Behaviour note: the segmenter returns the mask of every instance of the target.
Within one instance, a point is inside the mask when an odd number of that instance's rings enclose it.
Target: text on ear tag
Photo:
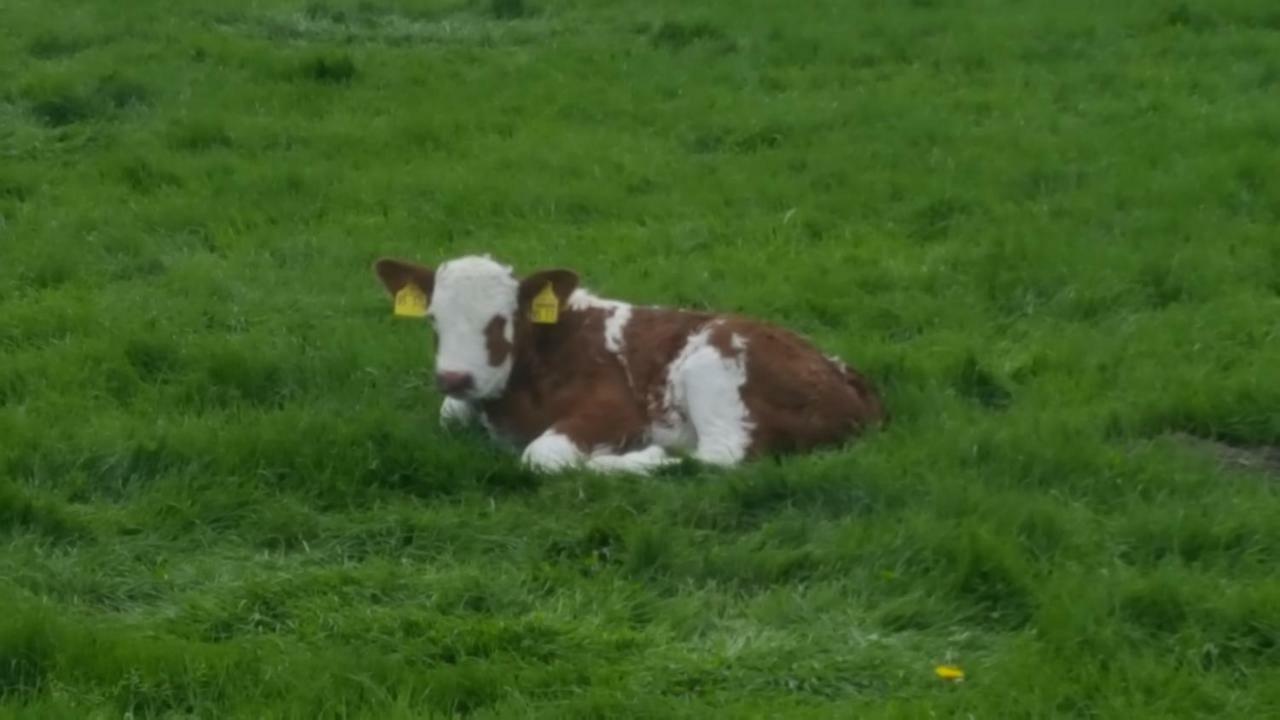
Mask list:
[[[555,294],[552,284],[548,283],[532,300],[531,317],[532,322],[540,324],[554,324],[558,321],[559,305],[559,300]]]
[[[424,292],[415,284],[409,283],[396,292],[394,298],[394,315],[402,317],[413,317],[418,318],[425,317],[427,313],[428,301]]]

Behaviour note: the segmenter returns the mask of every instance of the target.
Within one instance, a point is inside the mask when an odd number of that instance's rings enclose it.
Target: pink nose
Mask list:
[[[470,373],[445,371],[437,373],[436,378],[437,386],[441,392],[447,395],[457,395],[462,394],[473,387],[474,381]]]

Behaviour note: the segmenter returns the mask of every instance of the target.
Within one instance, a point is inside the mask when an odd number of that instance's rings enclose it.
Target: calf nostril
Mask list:
[[[461,372],[449,372],[439,372],[436,377],[437,385],[440,391],[447,394],[463,392],[469,389],[473,383],[473,378],[469,373]]]

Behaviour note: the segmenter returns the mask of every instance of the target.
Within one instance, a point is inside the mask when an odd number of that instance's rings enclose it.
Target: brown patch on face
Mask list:
[[[495,315],[487,324],[484,331],[489,364],[493,367],[501,366],[509,357],[513,348],[511,342],[506,339],[505,334],[507,319],[500,315]]]

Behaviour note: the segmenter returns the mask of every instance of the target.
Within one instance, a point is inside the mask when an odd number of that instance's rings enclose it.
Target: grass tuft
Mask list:
[[[87,49],[92,44],[89,39],[81,35],[46,32],[36,36],[27,45],[27,52],[34,58],[41,60],[55,60],[73,56]]]
[[[304,62],[301,68],[301,74],[305,77],[324,84],[347,84],[356,76],[356,64],[350,56],[345,54],[312,57]]]
[[[722,52],[733,49],[733,43],[724,30],[712,21],[706,19],[691,21],[667,20],[659,24],[650,34],[650,41],[656,47],[673,51],[679,51],[696,44],[704,43],[718,47]]]
[[[530,14],[530,9],[524,0],[489,0],[489,11],[492,16],[501,20],[511,20],[525,17]]]

